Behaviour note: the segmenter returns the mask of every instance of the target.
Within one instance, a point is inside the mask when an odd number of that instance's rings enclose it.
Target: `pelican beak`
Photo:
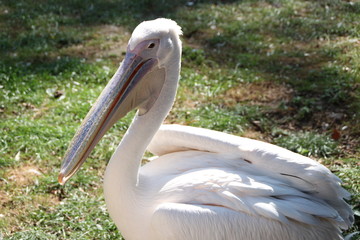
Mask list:
[[[89,155],[92,150],[110,127],[114,125],[118,120],[126,115],[131,110],[144,104],[146,97],[143,92],[149,92],[144,90],[144,86],[148,87],[142,83],[148,79],[147,74],[157,69],[158,60],[152,58],[144,59],[135,52],[128,50],[124,60],[115,74],[109,82],[87,115],[70,144],[63,160],[58,180],[61,185],[65,184],[68,179],[76,173]]]

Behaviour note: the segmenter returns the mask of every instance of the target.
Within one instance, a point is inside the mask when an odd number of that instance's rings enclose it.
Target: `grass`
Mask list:
[[[126,117],[110,131],[95,149],[82,169],[66,187],[60,187],[56,180],[62,157],[71,138],[90,107],[116,69],[123,56],[130,33],[139,22],[161,16],[174,19],[184,28],[183,66],[181,80],[176,103],[166,122],[204,127],[271,142],[313,158],[323,163],[344,181],[344,187],[354,195],[350,203],[357,212],[355,225],[349,232],[359,230],[360,174],[359,160],[360,156],[360,45],[359,2],[334,0],[314,1],[297,0],[193,1],[135,0],[133,1],[41,1],[35,4],[29,0],[16,1],[0,0],[0,130],[0,234],[6,239],[121,239],[120,234],[106,212],[102,190],[102,178],[105,165],[127,128],[133,114]]]
[[[274,138],[274,143],[279,146],[283,147],[306,156],[311,156],[327,158],[338,153],[337,148],[337,144],[335,140],[328,136],[314,133],[312,132],[300,132],[287,134],[286,132],[284,133],[277,133],[278,137]]]

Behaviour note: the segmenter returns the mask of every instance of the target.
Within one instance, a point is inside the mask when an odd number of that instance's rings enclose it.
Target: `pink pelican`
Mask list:
[[[277,240],[342,239],[341,229],[346,229],[352,225],[354,219],[352,210],[344,200],[349,197],[349,193],[341,187],[341,181],[324,166],[311,159],[271,144],[206,129],[176,125],[162,125],[174,102],[179,79],[182,46],[180,38],[181,29],[174,21],[167,19],[158,19],[144,22],[136,27],[129,41],[126,56],[122,63],[88,114],[72,141],[63,161],[58,181],[63,185],[77,171],[106,131],[117,121],[133,109],[137,109],[136,115],[118,147],[107,165],[104,182],[105,201],[111,217],[124,237],[129,240],[183,240],[187,239],[198,240],[235,240],[239,239],[254,240],[265,239]],[[144,153],[147,149],[157,156],[141,168],[141,161]]]

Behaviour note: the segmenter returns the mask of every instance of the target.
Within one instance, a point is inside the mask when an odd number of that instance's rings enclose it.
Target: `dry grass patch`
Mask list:
[[[276,105],[283,101],[288,101],[292,98],[293,94],[293,90],[289,86],[268,81],[264,82],[243,83],[236,87],[230,89],[224,93],[223,99],[225,99],[226,104],[231,106],[237,103],[242,102],[248,102],[254,105]]]
[[[10,197],[8,192],[1,190],[0,191],[0,206],[3,206],[3,204],[9,201],[10,201]]]
[[[28,226],[37,223],[31,222],[31,220],[26,218],[29,214],[39,209],[47,209],[47,208],[51,209],[60,203],[58,199],[55,195],[46,194],[40,195],[29,196],[23,204],[18,200],[11,200],[9,199],[5,202],[0,202],[2,210],[0,212],[0,222],[5,219],[5,225],[7,226],[8,234],[16,233],[23,230],[24,226]]]
[[[29,219],[25,219],[29,214],[41,208],[53,207],[59,204],[59,198],[54,194],[45,193],[41,194],[34,194],[34,187],[38,185],[38,180],[43,174],[43,170],[32,164],[25,164],[16,167],[10,168],[5,174],[0,184],[2,189],[8,189],[6,190],[0,190],[0,226],[6,228],[6,232],[2,232],[6,235],[20,231],[24,229],[24,226],[28,226],[32,224]]]
[[[322,38],[308,42],[302,41],[292,42],[288,44],[282,44],[278,47],[269,48],[267,51],[268,56],[274,54],[274,51],[280,51],[285,55],[277,55],[276,58],[278,62],[282,65],[294,66],[301,67],[299,74],[307,75],[310,71],[320,69],[326,65],[334,61],[334,57],[335,55],[337,60],[340,60],[336,54],[342,53],[343,57],[348,55],[348,59],[342,59],[341,63],[352,61],[357,61],[358,58],[353,57],[360,47],[360,39],[347,36],[345,37],[339,37],[332,39],[328,39]],[[343,70],[348,71],[352,69],[345,67]]]
[[[97,26],[88,31],[92,32],[87,40],[86,40],[80,44],[70,46],[62,49],[60,53],[67,55],[73,55],[85,58],[91,61],[96,60],[100,58],[113,58],[114,61],[120,61],[122,58],[122,53],[126,51],[127,44],[130,34],[125,28],[113,25],[103,25]]]
[[[351,44],[351,46],[356,47],[360,47],[360,39],[348,36],[340,36],[331,41],[327,41],[328,45],[330,46],[343,47],[347,45]],[[351,48],[350,50],[352,50]]]
[[[242,137],[253,139],[264,141],[268,141],[268,140],[261,132],[249,129],[246,130],[246,131],[241,134],[241,138]]]
[[[5,175],[6,181],[10,182],[16,186],[24,186],[32,184],[34,184],[37,178],[42,175],[42,171],[37,167],[33,165],[27,165],[17,167],[9,170]]]

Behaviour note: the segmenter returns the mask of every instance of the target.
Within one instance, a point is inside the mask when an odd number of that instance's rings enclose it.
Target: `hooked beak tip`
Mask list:
[[[58,177],[58,181],[60,184],[61,185],[65,185],[66,181],[66,177],[64,180],[64,176],[63,172],[61,172]]]

